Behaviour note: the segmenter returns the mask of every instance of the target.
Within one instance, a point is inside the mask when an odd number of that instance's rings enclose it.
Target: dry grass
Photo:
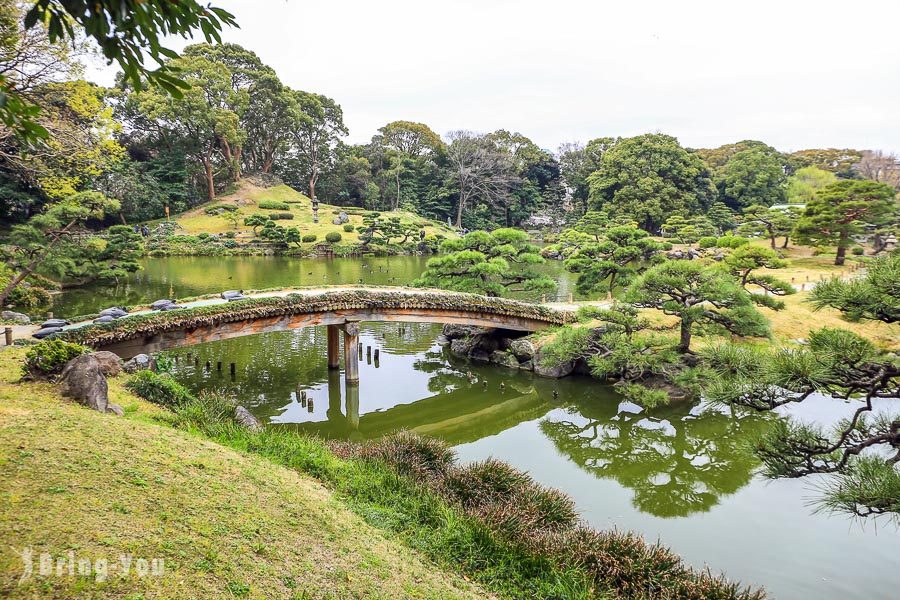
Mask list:
[[[483,593],[459,578],[437,570],[348,511],[319,483],[261,458],[243,454],[153,422],[166,413],[126,393],[119,380],[110,380],[112,400],[125,406],[126,417],[102,415],[61,400],[51,384],[16,384],[22,350],[0,352],[0,597],[216,598],[220,597],[339,598],[414,598],[485,597]],[[105,584],[79,577],[35,577],[20,586],[21,561],[12,551],[27,546],[63,557],[70,550],[80,557],[118,559],[121,554],[166,560],[164,577],[111,576]]]

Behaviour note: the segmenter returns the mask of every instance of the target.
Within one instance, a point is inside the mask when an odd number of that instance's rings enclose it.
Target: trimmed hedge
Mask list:
[[[355,227],[353,224],[347,223],[343,225],[343,229],[344,231],[349,233],[354,231]]]
[[[311,243],[316,241],[318,237],[314,234],[306,234],[302,236],[301,241],[305,243]]]
[[[286,202],[275,200],[261,200],[256,204],[259,208],[267,210],[275,210],[290,211],[290,206]]]
[[[294,215],[289,212],[275,212],[269,215],[270,220],[294,220]]]
[[[338,232],[334,231],[326,234],[325,241],[331,244],[339,243],[342,239],[342,235]]]

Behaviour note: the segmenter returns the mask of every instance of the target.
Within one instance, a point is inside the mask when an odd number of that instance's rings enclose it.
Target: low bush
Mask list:
[[[717,239],[716,246],[722,248],[729,248],[734,249],[749,243],[750,239],[738,236],[731,235],[729,236],[722,236]]]
[[[208,207],[204,209],[204,212],[209,215],[216,215],[221,214],[224,212],[234,212],[238,210],[238,207],[234,205],[228,204],[217,203]]]
[[[137,372],[124,386],[140,397],[153,403],[170,408],[175,408],[186,404],[193,400],[194,396],[184,387],[167,374],[161,374],[148,370]]]
[[[338,243],[342,240],[342,236],[339,232],[333,231],[328,233],[327,233],[324,240],[330,244]]]
[[[65,364],[74,358],[92,351],[84,346],[55,339],[41,341],[30,348],[26,353],[23,371],[26,376],[37,377],[47,377],[61,373]]]
[[[275,200],[261,200],[256,204],[259,208],[267,210],[275,210],[290,211],[290,206],[286,202]]]
[[[698,242],[699,248],[711,248],[717,246],[717,238],[714,236],[705,236],[700,238]]]
[[[344,231],[349,233],[354,231],[355,227],[353,224],[347,223],[343,225],[343,229]]]
[[[860,256],[864,255],[864,248],[860,246],[856,246],[851,249],[852,254],[856,256]]]
[[[316,241],[317,239],[317,235],[313,234],[306,234],[302,236],[301,241],[305,243],[311,243]]]
[[[294,220],[294,215],[289,212],[274,212],[269,215],[270,220]]]

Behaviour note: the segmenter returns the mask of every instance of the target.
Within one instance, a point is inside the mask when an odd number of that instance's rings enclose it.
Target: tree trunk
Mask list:
[[[205,173],[206,181],[208,188],[208,200],[211,201],[215,200],[215,185],[212,164],[209,159],[204,159],[203,162]]]
[[[848,235],[847,231],[842,231],[839,238],[837,249],[836,256],[834,264],[837,266],[843,266],[845,263]]]
[[[315,193],[315,188],[318,174],[317,169],[317,165],[315,161],[313,161],[309,183],[309,187],[311,203],[313,215],[313,222],[318,224],[318,202]]]
[[[769,228],[770,240],[770,244],[772,249],[776,249],[776,233],[773,228]]]
[[[236,182],[240,180],[242,176],[242,146],[237,146],[234,151],[233,164],[233,180]]]
[[[784,244],[783,242],[782,249],[787,249],[788,247],[790,237],[789,235],[785,235]]]
[[[457,228],[461,228],[461,220],[463,212],[464,202],[464,196],[460,195],[458,206],[457,208],[456,225]]]
[[[686,318],[682,318],[680,329],[680,341],[678,349],[681,353],[686,353],[690,351],[690,345],[692,334],[692,322]]]

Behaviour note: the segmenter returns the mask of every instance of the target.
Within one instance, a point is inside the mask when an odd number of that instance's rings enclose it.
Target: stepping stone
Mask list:
[[[56,327],[60,328],[64,326],[69,324],[69,321],[62,319],[49,319],[41,324],[41,328],[49,328]]]
[[[45,327],[33,333],[32,336],[37,339],[42,339],[53,334],[63,331],[62,327]]]

